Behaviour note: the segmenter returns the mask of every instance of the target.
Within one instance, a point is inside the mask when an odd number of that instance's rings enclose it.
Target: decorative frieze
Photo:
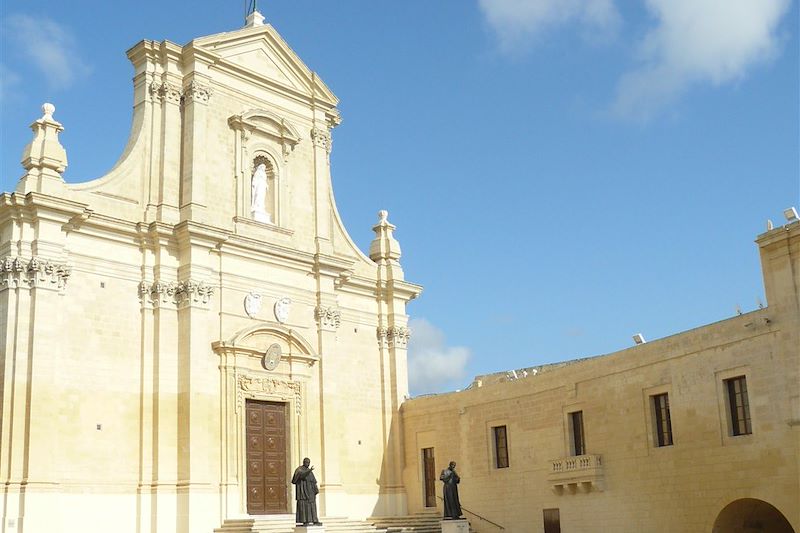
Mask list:
[[[71,272],[70,268],[65,264],[55,262],[37,257],[26,260],[20,257],[6,256],[0,262],[0,290],[8,288],[25,287],[48,288],[60,291],[64,289]]]
[[[326,150],[326,152],[330,153],[332,149],[332,138],[330,133],[327,129],[319,128],[314,127],[311,131],[311,135],[313,142],[316,147],[322,148]]]
[[[315,310],[315,316],[321,327],[328,329],[334,329],[338,328],[341,322],[341,313],[338,308],[331,306],[326,306],[318,305]]]
[[[299,382],[285,380],[267,377],[259,377],[248,375],[239,375],[238,380],[237,403],[236,408],[237,412],[241,411],[245,402],[245,398],[249,398],[265,400],[294,401],[296,414],[301,415],[301,386]]]
[[[216,288],[201,281],[188,280],[179,282],[163,282],[158,280],[151,283],[143,281],[139,283],[139,297],[144,303],[145,299],[156,308],[166,304],[182,307],[189,305],[207,305],[215,291]]]
[[[150,84],[149,90],[152,97],[162,101],[166,100],[178,104],[181,102],[182,92],[180,87],[166,81],[155,81]]]
[[[184,89],[183,94],[185,101],[189,101],[203,103],[208,103],[209,100],[213,93],[213,89],[209,86],[203,85],[193,80]]]

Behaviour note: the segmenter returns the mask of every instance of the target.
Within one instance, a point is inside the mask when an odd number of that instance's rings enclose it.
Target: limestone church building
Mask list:
[[[330,174],[331,130],[340,122],[336,97],[255,11],[243,29],[196,39],[183,46],[144,40],[127,52],[134,69],[133,125],[130,139],[118,163],[104,177],[84,183],[64,183],[67,161],[54,106],[45,103],[21,162],[25,171],[14,193],[0,194],[0,533],[288,533],[294,531],[292,470],[309,456],[320,481],[319,508],[327,532],[436,532],[442,509],[438,473],[452,460],[459,462],[461,504],[474,532],[515,533],[792,533],[800,530],[800,226],[797,217],[758,236],[768,307],[604,356],[479,377],[464,391],[407,400],[408,305],[422,290],[404,279],[400,249],[386,211],[379,212],[367,256],[349,238],[335,207]]]
[[[407,304],[422,288],[404,280],[399,246],[385,212],[379,213],[368,257],[356,247],[344,229],[334,201],[330,174],[331,130],[340,122],[336,96],[294,53],[275,30],[256,11],[243,29],[196,39],[182,47],[170,42],[142,41],[127,52],[134,69],[133,125],[130,139],[118,163],[105,177],[79,184],[65,183],[61,175],[68,163],[53,105],[46,104],[23,156],[24,175],[14,193],[0,195],[2,396],[3,531],[210,532],[228,519],[292,511],[291,471],[308,455],[321,482],[318,503],[323,516],[364,517],[406,512],[398,406],[407,396]]]

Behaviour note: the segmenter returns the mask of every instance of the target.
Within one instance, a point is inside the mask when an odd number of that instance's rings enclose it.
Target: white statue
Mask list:
[[[260,163],[257,167],[252,177],[251,188],[251,214],[253,219],[260,222],[270,223],[271,219],[265,208],[266,206],[266,196],[268,189],[266,166],[264,163]]]

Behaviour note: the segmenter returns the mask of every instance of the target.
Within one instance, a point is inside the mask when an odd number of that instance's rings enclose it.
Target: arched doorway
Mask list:
[[[743,498],[732,502],[722,509],[714,523],[712,533],[795,533],[790,523],[778,509],[764,501],[751,498]]]

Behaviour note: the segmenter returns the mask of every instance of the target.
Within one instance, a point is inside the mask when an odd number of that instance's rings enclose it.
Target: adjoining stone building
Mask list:
[[[65,183],[62,177],[67,162],[52,104],[32,126],[34,138],[23,154],[24,175],[13,194],[0,194],[0,345],[2,349],[1,427],[2,532],[210,532],[230,519],[278,513],[293,525],[291,471],[308,455],[321,482],[320,514],[356,518],[405,513],[399,405],[407,396],[407,305],[422,289],[404,279],[394,227],[381,211],[368,257],[358,250],[346,232],[335,206],[330,177],[331,130],[340,122],[336,97],[256,12],[243,29],[196,39],[185,45],[144,40],[127,52],[133,67],[133,124],[129,142],[116,166],[102,178],[83,183]]]
[[[292,531],[290,472],[306,456],[311,457],[321,481],[320,510],[339,531],[369,529],[355,521],[377,516],[438,515],[438,472],[453,458],[460,464],[462,501],[476,530],[509,532],[570,531],[791,531],[800,529],[799,450],[800,223],[768,231],[759,238],[769,308],[606,356],[546,366],[505,381],[485,376],[466,391],[407,401],[407,304],[422,288],[405,280],[393,226],[382,211],[367,256],[352,243],[336,211],[330,179],[331,130],[339,123],[336,97],[256,12],[243,29],[196,39],[185,45],[144,40],[127,52],[134,68],[134,110],[131,137],[119,162],[106,176],[84,183],[66,184],[61,177],[67,163],[52,105],[32,125],[34,138],[23,154],[24,175],[14,193],[0,195],[0,478],[3,482],[0,533],[103,531],[147,533],[252,530],[255,518],[270,514],[273,531]]]
[[[787,533],[800,530],[800,222],[796,221],[758,236],[768,307],[608,355],[477,378],[466,391],[407,400],[402,407],[406,458],[404,474],[412,513],[442,505],[430,488],[438,488],[438,472],[454,459],[461,474],[461,502],[478,531],[520,533],[588,532]]]

